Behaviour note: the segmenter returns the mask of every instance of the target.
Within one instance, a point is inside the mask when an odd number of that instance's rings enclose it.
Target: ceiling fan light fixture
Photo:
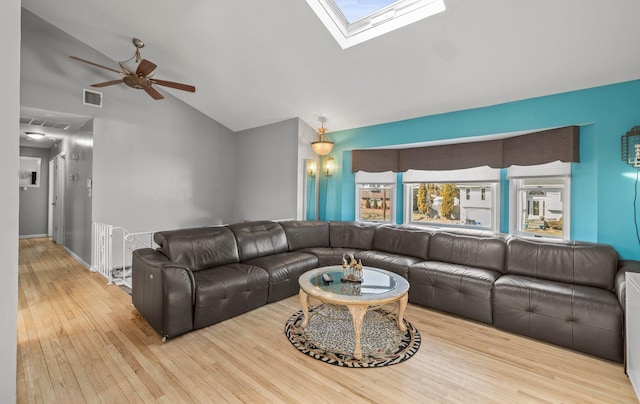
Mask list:
[[[326,135],[326,128],[324,128],[324,124],[328,119],[325,117],[319,117],[319,121],[321,122],[321,128],[318,128],[317,133],[318,131],[318,136],[317,140],[311,143],[312,148],[314,152],[320,156],[328,155],[332,150],[335,144],[331,141],[327,140]]]
[[[34,140],[42,140],[46,135],[42,133],[36,132],[26,132],[27,137]]]
[[[114,80],[93,84],[90,86],[100,88],[115,85],[123,83],[132,88],[145,91],[151,97],[155,100],[160,100],[165,97],[152,86],[154,85],[163,86],[193,93],[196,91],[195,86],[153,78],[153,74],[158,65],[140,56],[140,49],[144,47],[144,42],[137,38],[132,38],[133,44],[136,49],[134,54],[129,60],[117,62],[122,70],[116,70],[116,69],[74,56],[70,56],[72,59],[122,75],[121,79]]]

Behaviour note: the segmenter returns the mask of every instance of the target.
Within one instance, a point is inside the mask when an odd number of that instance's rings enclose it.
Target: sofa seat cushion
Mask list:
[[[266,270],[269,276],[269,287],[268,302],[272,302],[280,300],[298,293],[299,289],[298,279],[300,275],[307,271],[318,267],[318,259],[315,255],[299,252],[286,252],[257,258],[244,262],[246,264],[258,266]]]
[[[194,329],[201,328],[252,310],[266,304],[268,295],[269,275],[264,269],[256,266],[236,263],[199,271],[193,273],[195,287],[194,300]]]
[[[400,255],[387,252],[377,251],[363,251],[356,255],[357,259],[361,260],[363,265],[387,270],[398,274],[402,276],[406,279],[408,278],[409,267],[414,264],[424,261],[423,259],[414,257]]]
[[[411,266],[409,270],[409,282],[411,286],[409,292],[409,301],[485,323],[492,324],[492,291],[494,283],[502,273],[497,271],[461,265],[432,261],[426,261]]]
[[[623,357],[623,311],[614,292],[594,287],[577,285],[517,275],[504,275],[496,281],[493,292],[494,318],[494,325],[499,328],[549,342],[611,360],[621,362]]]
[[[349,254],[356,256],[364,250],[349,248],[317,247],[312,248],[305,248],[297,251],[315,255],[318,259],[318,267],[321,267],[335,265],[342,265],[343,254],[349,262]]]

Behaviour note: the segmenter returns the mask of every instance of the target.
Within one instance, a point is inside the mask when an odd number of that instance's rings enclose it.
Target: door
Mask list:
[[[54,203],[54,195],[55,173],[55,158],[49,161],[48,180],[48,212],[47,216],[48,224],[48,229],[47,233],[48,237],[53,237],[53,229]]]
[[[52,240],[58,244],[64,244],[64,196],[66,173],[65,157],[63,153],[54,158],[54,175],[52,211],[53,211],[53,229]]]

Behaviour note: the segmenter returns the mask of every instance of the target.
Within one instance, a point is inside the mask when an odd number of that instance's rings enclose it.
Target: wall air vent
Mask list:
[[[102,93],[100,92],[95,91],[91,90],[83,89],[83,104],[88,105],[99,107],[102,107]]]

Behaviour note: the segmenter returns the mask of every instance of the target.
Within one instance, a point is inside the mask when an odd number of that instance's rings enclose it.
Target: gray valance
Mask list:
[[[384,172],[388,171],[399,172],[398,161],[399,149],[376,149],[372,150],[352,150],[352,172],[362,171],[367,172]]]
[[[514,165],[519,165],[523,166],[543,164],[555,161],[570,162],[579,162],[579,126],[572,126],[554,129],[503,139],[503,167],[508,167]]]
[[[352,171],[381,172],[388,171],[403,172],[410,169],[421,170],[448,170],[487,166],[494,168],[504,168],[514,165],[535,165],[549,163],[554,161],[571,162],[579,162],[579,126],[569,126],[504,139],[413,148],[397,149],[352,150]]]
[[[502,140],[495,140],[493,141],[488,141],[464,143],[425,147],[402,149],[399,154],[399,169],[403,172],[409,169],[422,170],[445,170],[460,169],[484,166],[488,166],[494,168],[500,168],[502,165]]]

